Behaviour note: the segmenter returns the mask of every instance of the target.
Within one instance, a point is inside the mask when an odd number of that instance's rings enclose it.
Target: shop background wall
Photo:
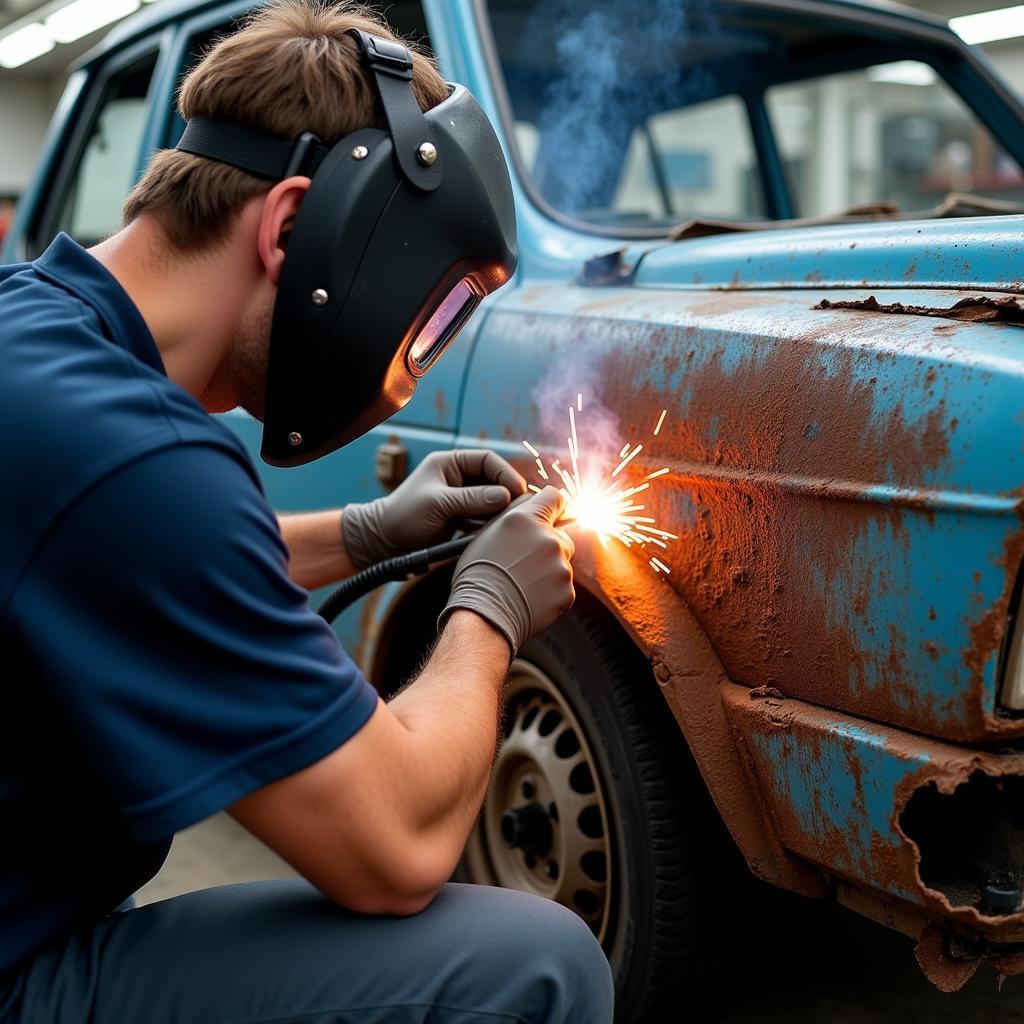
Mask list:
[[[52,78],[20,77],[9,73],[0,80],[0,195],[16,195],[21,193],[33,173],[50,116],[59,98],[60,88]]]
[[[70,47],[59,47],[42,59],[15,71],[0,70],[0,196],[20,194],[33,173],[49,119],[59,100],[67,74],[67,65],[106,34],[104,29]],[[1024,96],[1024,38],[986,44],[984,51],[1015,90]],[[1000,6],[1000,0],[925,0],[910,5],[940,17],[947,18]],[[34,3],[17,0],[17,7],[33,7]],[[16,5],[10,0],[0,0],[0,8]]]

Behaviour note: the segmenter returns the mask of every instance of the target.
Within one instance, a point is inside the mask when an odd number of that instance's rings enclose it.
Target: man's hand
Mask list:
[[[488,520],[507,507],[512,498],[526,493],[523,477],[505,460],[491,450],[432,452],[393,493],[365,504],[350,504],[342,512],[342,526],[346,549],[354,564],[360,569],[386,558],[443,542],[451,537],[462,521],[473,518]]]
[[[514,656],[524,641],[544,630],[572,605],[575,596],[570,562],[575,550],[574,542],[567,532],[554,526],[564,509],[564,499],[558,490],[550,486],[511,509],[483,530],[462,555],[457,564],[448,603],[440,619],[441,627],[455,608],[474,611],[489,622],[504,635]]]

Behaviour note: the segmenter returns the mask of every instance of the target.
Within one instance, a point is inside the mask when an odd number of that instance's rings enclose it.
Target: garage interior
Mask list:
[[[924,64],[904,62],[777,89],[767,99],[787,168],[803,206],[798,215],[810,218],[887,199],[910,211],[936,207],[949,192],[968,192],[1014,203],[1024,203],[1024,182],[997,150],[970,134],[978,129],[953,93]],[[756,989],[726,1020],[734,1024],[816,1020],[845,1024],[884,1024],[908,1017],[935,1022],[1024,1021],[1024,981],[1010,978],[1002,998],[988,985],[971,984],[954,999],[936,993],[909,961],[900,935],[882,934],[848,913],[829,908],[797,908],[780,895],[779,913],[816,927],[830,930],[829,950],[812,949],[804,936],[796,953],[789,954],[786,980],[762,961],[753,969]],[[13,219],[17,199],[30,185],[50,121],[61,100],[70,66],[102,40],[112,26],[146,6],[174,0],[0,0],[0,244]],[[754,220],[759,215],[756,178],[754,145],[743,151],[742,106],[727,98],[704,105],[704,110],[665,114],[665,139],[687,137],[685,150],[661,147],[672,162],[676,204],[693,215]],[[179,836],[162,871],[136,897],[141,904],[203,887],[244,880],[291,877],[295,872],[222,813]],[[85,159],[62,223],[75,237],[100,238],[113,229],[134,168],[117,144],[131,145],[143,113],[148,70],[121,83],[123,100],[110,106],[109,119]],[[928,0],[908,4],[952,23],[967,41],[977,44],[1011,88],[1024,98],[1024,6],[991,13],[992,0]],[[640,212],[658,205],[639,144],[624,173],[617,204]],[[526,161],[536,143],[524,123],[518,140]],[[868,975],[879,980],[868,992],[860,980]],[[714,173],[722,165],[738,170],[728,176]]]

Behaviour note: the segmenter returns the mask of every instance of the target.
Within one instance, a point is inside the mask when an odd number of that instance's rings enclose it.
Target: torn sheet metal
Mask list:
[[[898,302],[881,304],[874,295],[858,300],[832,300],[824,299],[811,309],[818,311],[829,310],[848,310],[886,314],[932,317],[975,323],[1001,323],[1024,324],[1024,303],[1012,296],[996,297],[981,295],[963,298],[949,306],[910,305]]]
[[[931,854],[930,844],[949,841],[940,832],[908,834],[906,811],[915,794],[929,788],[950,797],[978,775],[998,783],[1024,779],[1024,753],[998,753],[951,745],[843,715],[793,699],[751,695],[751,690],[730,684],[722,689],[727,715],[749,759],[776,834],[787,849],[819,865],[830,874],[859,882],[923,911],[932,920],[966,928],[969,933],[1000,943],[1024,941],[1024,911],[994,915],[978,897],[979,887],[989,881],[969,858],[963,861],[964,878],[945,875],[937,882],[921,870]],[[1012,825],[992,832],[987,856],[1024,869],[1024,826]]]

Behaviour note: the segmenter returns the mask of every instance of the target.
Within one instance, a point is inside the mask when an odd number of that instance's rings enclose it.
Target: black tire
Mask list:
[[[720,822],[675,721],[662,698],[648,664],[604,609],[583,594],[571,614],[523,647],[520,657],[551,680],[576,720],[595,766],[607,816],[611,859],[603,943],[615,975],[617,1022],[660,1022],[714,1019],[724,1008],[723,987],[731,968],[723,933],[731,915],[728,894],[745,885],[746,870]],[[469,881],[495,882],[468,851],[459,875]],[[484,813],[470,847],[483,841],[481,831],[496,820]]]

